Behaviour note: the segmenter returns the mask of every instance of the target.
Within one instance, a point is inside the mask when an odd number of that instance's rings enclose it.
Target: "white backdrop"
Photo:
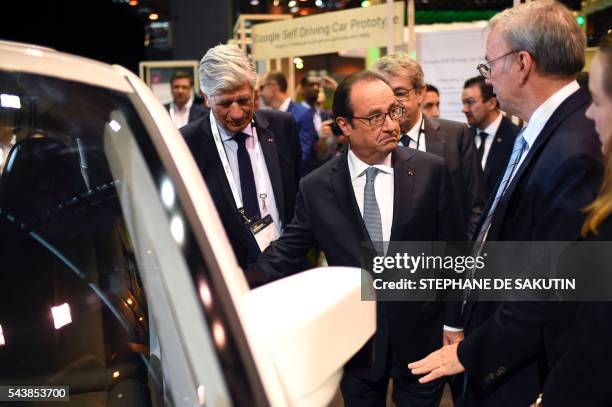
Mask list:
[[[479,74],[475,67],[484,60],[486,37],[486,22],[424,25],[415,26],[417,60],[422,66],[425,76],[425,81],[439,88],[441,103],[440,107],[441,118],[465,122],[465,117],[461,110],[461,94],[465,80]]]

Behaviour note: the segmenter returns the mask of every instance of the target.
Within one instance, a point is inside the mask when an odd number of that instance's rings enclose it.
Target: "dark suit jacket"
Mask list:
[[[569,302],[564,304],[566,312],[557,318],[557,324],[551,322],[545,326],[543,334],[548,364],[550,371],[546,379],[543,394],[543,405],[564,407],[577,406],[612,406],[612,388],[610,384],[610,367],[612,363],[612,353],[609,339],[612,335],[612,324],[610,320],[612,313],[612,302],[597,302]],[[605,290],[610,293],[610,285],[602,282],[601,273],[609,274],[610,261],[608,255],[602,255],[601,250],[609,251],[608,247],[612,238],[612,217],[608,217],[598,228],[598,235],[590,235],[577,245],[582,244],[579,258],[568,263],[575,265],[579,260],[581,273],[593,271],[593,284],[605,284]],[[596,247],[588,246],[590,242],[605,242],[608,244]],[[576,273],[575,268],[567,274]],[[572,256],[577,254],[573,251]]]
[[[293,115],[298,126],[299,137],[301,150],[301,158],[300,173],[304,176],[310,169],[310,162],[314,159],[315,155],[314,147],[318,136],[316,129],[314,127],[312,112],[302,105],[291,101],[287,111]]]
[[[209,111],[210,110],[194,102],[191,106],[189,113],[188,123],[189,123],[196,120],[201,117],[208,114]],[[169,103],[164,105],[166,109],[166,110],[170,111],[171,103]]]
[[[557,108],[536,140],[496,209],[488,235],[488,241],[569,241],[577,239],[585,216],[582,209],[594,199],[601,181],[602,165],[599,141],[592,122],[584,116],[590,100],[587,93],[581,89],[569,97]],[[533,402],[539,390],[539,380],[546,374],[545,363],[535,364],[542,355],[542,327],[548,311],[542,303],[526,302],[484,303],[468,303],[465,313],[466,339],[459,344],[458,355],[470,378],[469,395],[473,397],[471,405],[485,406],[526,405]],[[485,212],[492,203],[492,197]]]
[[[520,130],[520,127],[511,122],[508,118],[503,117],[496,133],[485,163],[484,173],[487,195],[496,192],[495,187],[504,173],[509,160],[516,137]]]
[[[185,126],[180,129],[203,176],[240,265],[245,268],[259,256],[259,250],[251,233],[244,224],[237,209],[213,139],[209,114]],[[295,201],[299,179],[298,168],[300,153],[295,122],[290,114],[274,111],[256,111],[254,115],[255,127],[269,174],[279,215],[284,225],[288,225],[293,216]]]
[[[361,242],[371,242],[358,206],[350,178],[346,152],[329,161],[302,179],[297,197],[295,217],[282,236],[268,247],[255,264],[256,271],[264,274],[268,280],[277,279],[298,271],[308,249],[315,244],[323,250],[330,266],[346,266],[361,267]],[[462,238],[462,231],[447,174],[442,159],[431,154],[398,146],[392,156],[394,175],[393,219],[390,241],[417,241],[458,240]],[[376,367],[384,366],[389,340],[393,351],[391,360],[408,374],[407,363],[422,357],[441,346],[444,304],[440,302],[419,302],[399,301],[395,302],[379,302],[376,354]],[[452,326],[459,326],[458,316],[450,305],[446,314],[446,323]]]
[[[458,201],[458,206],[466,227],[466,236],[471,238],[484,208],[487,198],[482,169],[476,151],[472,134],[468,127],[462,123],[441,119],[437,120],[425,118],[425,129],[426,151],[444,158],[449,172],[453,190]]]

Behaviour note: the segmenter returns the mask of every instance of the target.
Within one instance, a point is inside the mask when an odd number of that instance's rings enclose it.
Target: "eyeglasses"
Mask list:
[[[388,114],[392,120],[396,121],[403,117],[405,108],[401,106],[395,106],[386,113],[379,113],[366,117],[356,117],[358,116],[346,117],[349,119],[357,119],[366,121],[370,127],[374,128],[381,127],[384,123]]]
[[[518,51],[511,51],[494,59],[484,64],[481,64],[477,65],[477,69],[482,76],[486,79],[489,79],[491,76],[491,72],[493,63],[509,55],[516,53]]]
[[[398,99],[406,99],[409,97],[410,91],[417,90],[415,89],[417,88],[413,87],[408,89],[403,88],[399,88],[394,91],[394,96]]]

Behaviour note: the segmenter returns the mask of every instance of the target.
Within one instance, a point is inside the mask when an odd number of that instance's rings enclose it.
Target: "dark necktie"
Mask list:
[[[484,152],[485,146],[485,142],[489,134],[483,131],[482,131],[477,134],[477,136],[480,140],[480,144],[477,149],[477,152],[479,160],[483,160],[482,159]]]
[[[405,134],[400,137],[400,141],[404,147],[410,147],[410,137],[406,134]]]
[[[238,145],[237,155],[243,204],[244,211],[246,216],[250,221],[260,217],[260,213],[257,198],[256,186],[250,157],[246,148],[245,142],[248,135],[244,133],[238,133],[233,136],[233,138]]]

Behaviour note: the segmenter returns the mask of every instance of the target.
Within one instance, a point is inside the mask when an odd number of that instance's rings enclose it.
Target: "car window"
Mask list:
[[[134,134],[145,132],[128,98],[123,94],[79,83],[36,75],[0,72],[0,129],[9,141],[10,149],[3,148],[0,181],[0,385],[69,386],[71,402],[75,405],[173,405],[175,400],[166,370],[167,359],[172,358],[174,374],[186,365],[177,349],[169,348],[164,355],[161,332],[168,329],[162,322],[172,319],[151,311],[165,302],[163,298],[151,298],[143,282],[143,261],[135,247],[144,236],[137,233],[132,214],[142,205],[162,208],[162,202],[134,139]],[[158,239],[166,244],[167,258],[180,253],[176,240],[178,231],[160,227]],[[176,345],[178,334],[170,329],[168,344]],[[150,245],[151,258],[157,258],[156,245]],[[147,269],[154,271],[159,262],[153,260]],[[162,217],[149,221],[163,225],[166,220]],[[142,201],[133,200],[135,187]]]

